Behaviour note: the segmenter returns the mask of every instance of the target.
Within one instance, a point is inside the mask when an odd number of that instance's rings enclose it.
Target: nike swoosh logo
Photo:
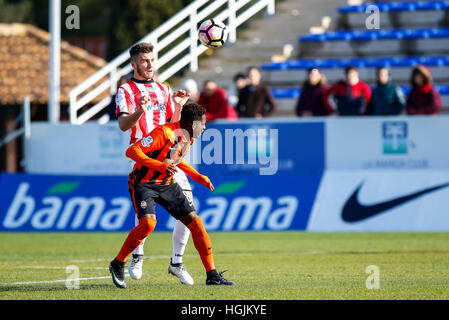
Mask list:
[[[387,201],[375,204],[369,205],[364,205],[360,203],[358,199],[358,195],[364,183],[361,183],[346,202],[343,208],[342,213],[342,219],[346,222],[357,222],[377,215],[413,200],[422,196],[429,193],[448,187],[449,183],[446,183],[432,187],[407,195],[400,197]]]

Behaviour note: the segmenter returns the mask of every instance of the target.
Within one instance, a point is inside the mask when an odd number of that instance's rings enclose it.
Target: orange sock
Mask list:
[[[146,237],[152,233],[156,225],[156,220],[149,218],[141,218],[137,226],[131,230],[121,249],[116,258],[117,261],[125,262],[128,257],[140,244]]]
[[[195,247],[199,254],[203,264],[207,272],[215,269],[214,261],[212,253],[212,247],[210,239],[203,225],[201,219],[198,215],[187,227],[191,232],[194,244]]]

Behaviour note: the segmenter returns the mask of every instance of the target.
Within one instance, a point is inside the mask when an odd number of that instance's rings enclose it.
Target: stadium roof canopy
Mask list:
[[[31,103],[46,104],[48,100],[49,48],[50,34],[46,31],[42,30],[31,25],[13,23],[9,24],[0,23],[0,105],[21,104],[25,96],[29,95]],[[68,95],[71,89],[105,65],[106,61],[62,40],[61,45],[61,90],[60,103],[69,103]]]

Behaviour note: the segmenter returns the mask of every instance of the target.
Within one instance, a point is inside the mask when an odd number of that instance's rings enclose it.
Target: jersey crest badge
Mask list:
[[[143,138],[141,142],[142,146],[145,147],[149,147],[153,141],[153,138],[150,136]]]

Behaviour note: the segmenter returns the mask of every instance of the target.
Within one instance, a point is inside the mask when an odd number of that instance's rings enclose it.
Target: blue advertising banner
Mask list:
[[[129,230],[134,223],[133,209],[127,189],[127,176],[68,176],[46,175],[12,174],[2,174],[0,181],[0,190],[2,197],[0,204],[0,230],[5,231],[110,231]]]
[[[195,185],[194,195],[197,199],[195,205],[207,229],[212,230],[230,231],[267,230],[277,231],[284,230],[305,230],[320,183],[322,174],[307,174],[284,176],[262,176],[258,175],[250,176],[227,176],[219,175],[210,177],[216,189],[212,192],[200,185]]]
[[[200,172],[227,175],[266,175],[315,173],[322,172],[325,168],[325,123],[321,121],[299,123],[295,122],[247,121],[236,123],[228,122],[207,124],[207,128],[199,139],[194,143],[194,156],[188,161],[196,165]]]
[[[128,231],[134,227],[135,213],[128,193],[127,176],[70,176],[11,174],[3,174],[0,179],[0,191],[2,195],[0,203],[0,231],[84,231]],[[204,187],[193,182],[195,206],[207,229],[213,231],[305,230],[322,175],[322,173],[280,176],[243,175],[237,176],[209,175],[216,188],[212,193]],[[171,231],[174,221],[164,209],[157,207],[158,224],[156,230]]]

